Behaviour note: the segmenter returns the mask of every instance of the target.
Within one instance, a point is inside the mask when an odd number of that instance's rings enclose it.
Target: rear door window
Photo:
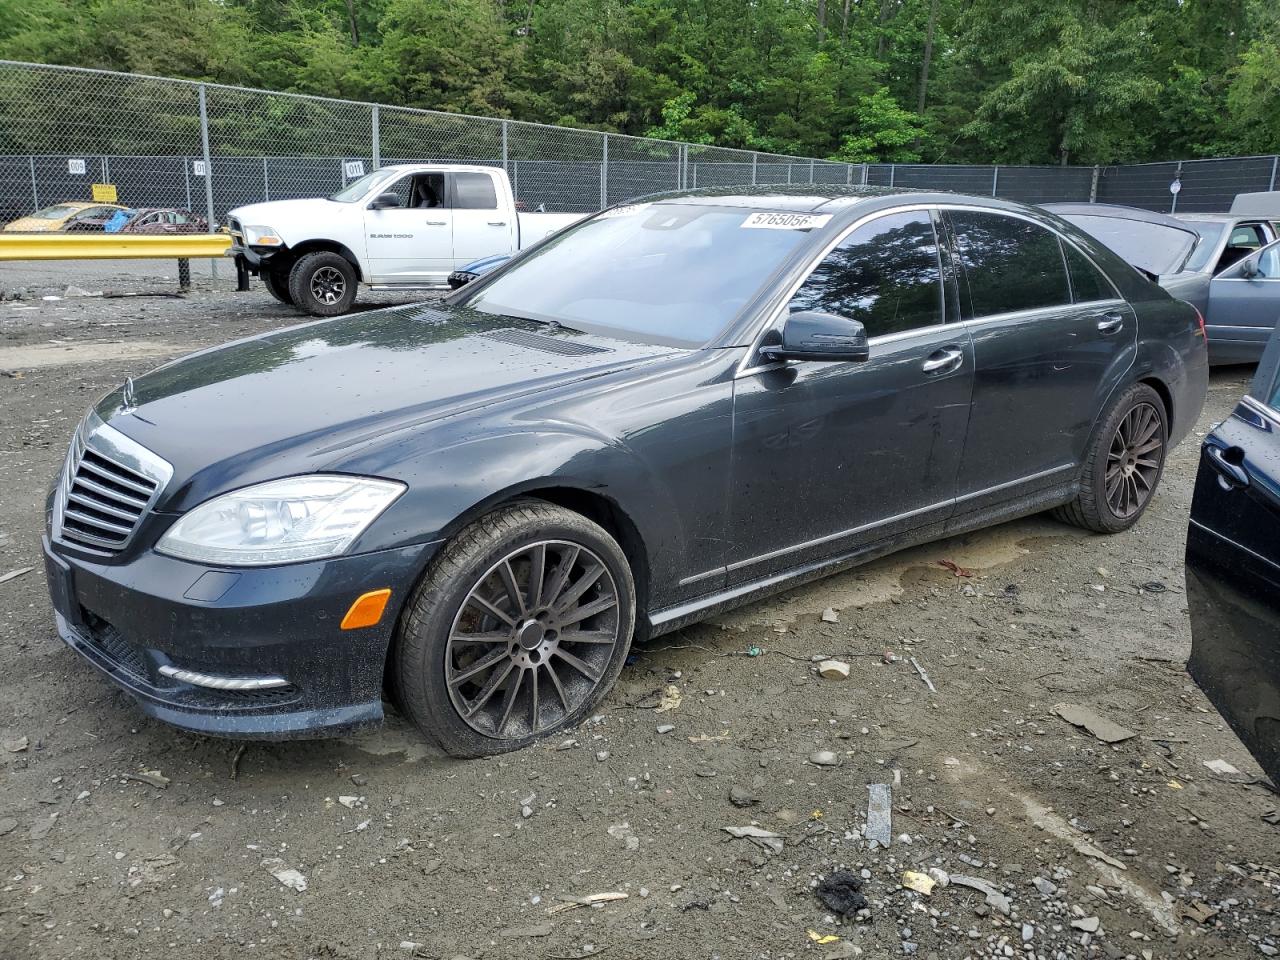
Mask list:
[[[1071,281],[1073,295],[1075,303],[1085,303],[1097,301],[1115,299],[1117,295],[1110,283],[1097,267],[1080,251],[1070,243],[1063,242],[1062,245]]]
[[[1072,300],[1064,259],[1056,234],[1034,223],[997,213],[958,210],[947,212],[955,228],[959,257],[963,266],[975,318],[1068,305]]]
[[[459,173],[453,175],[455,192],[455,209],[497,209],[498,205],[496,191],[493,179],[490,175],[481,173]]]
[[[844,239],[817,265],[789,303],[789,311],[807,310],[831,313],[862,322],[869,338],[943,323],[941,270],[938,245],[931,216],[926,210],[885,215],[861,226]]]

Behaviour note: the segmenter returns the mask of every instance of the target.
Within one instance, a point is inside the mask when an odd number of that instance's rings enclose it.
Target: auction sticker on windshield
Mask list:
[[[803,214],[758,212],[752,214],[741,224],[742,228],[780,229],[794,230],[805,230],[823,227],[830,221],[832,214]]]

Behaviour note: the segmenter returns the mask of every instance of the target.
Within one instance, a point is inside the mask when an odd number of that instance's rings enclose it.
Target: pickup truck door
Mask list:
[[[370,282],[377,285],[444,286],[453,267],[453,212],[449,205],[449,191],[445,172],[420,171],[405,176],[385,187],[377,194],[395,193],[400,199],[400,206],[381,209],[365,208],[364,219]]]
[[[492,174],[480,172],[458,172],[449,175],[453,221],[453,257],[455,266],[461,266],[476,260],[498,254],[509,254],[514,251],[517,224],[514,210],[501,202],[502,194]]]

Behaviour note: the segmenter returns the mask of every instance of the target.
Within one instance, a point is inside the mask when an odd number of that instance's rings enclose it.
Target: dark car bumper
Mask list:
[[[436,543],[286,566],[225,570],[208,568],[147,551],[126,563],[101,564],[77,557],[44,539],[46,569],[58,632],[66,643],[137,700],[145,713],[187,730],[216,736],[274,739],[332,736],[381,722],[384,663],[400,609]],[[342,617],[361,593],[389,587],[393,596],[379,624],[361,629],[341,630]],[[219,689],[214,683],[247,678],[280,678],[287,684],[257,689]],[[201,682],[184,682],[160,672],[166,666],[194,672]]]

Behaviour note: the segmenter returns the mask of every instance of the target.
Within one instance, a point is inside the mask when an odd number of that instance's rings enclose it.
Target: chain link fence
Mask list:
[[[58,203],[107,199],[132,207],[177,207],[219,223],[230,208],[251,202],[326,195],[380,165],[410,162],[479,163],[504,168],[523,208],[582,213],[656,191],[751,184],[864,184],[949,190],[1038,203],[1067,200],[1118,203],[1169,212],[1226,210],[1237,192],[1276,189],[1279,160],[1273,156],[1100,167],[852,164],[626,136],[594,131],[110,72],[0,61],[0,221],[6,222]]]

